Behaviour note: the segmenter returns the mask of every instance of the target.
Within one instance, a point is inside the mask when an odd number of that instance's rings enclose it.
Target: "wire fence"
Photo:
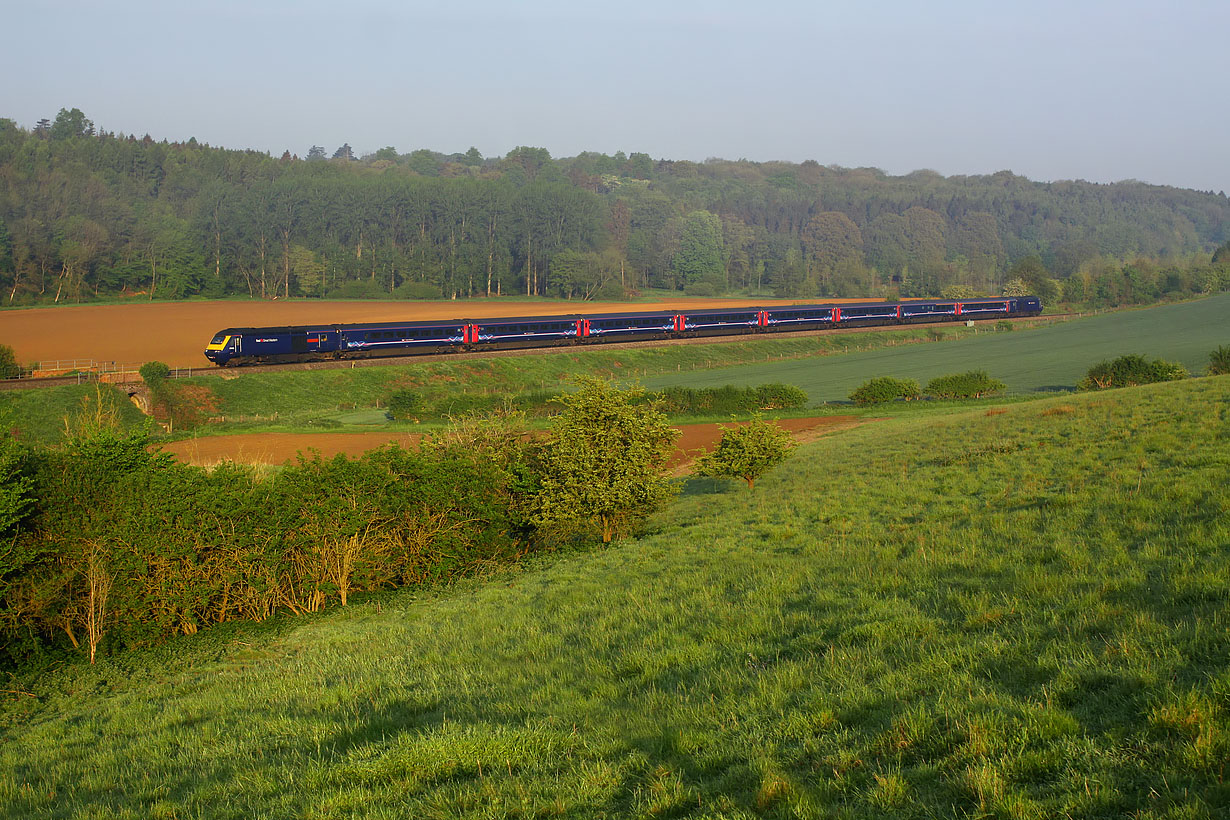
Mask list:
[[[22,372],[15,380],[31,381],[50,378],[62,379],[76,377],[79,383],[94,382],[121,383],[141,381],[139,370],[143,363],[122,363],[76,358],[35,362],[23,367]],[[171,368],[167,378],[188,378],[210,368]]]

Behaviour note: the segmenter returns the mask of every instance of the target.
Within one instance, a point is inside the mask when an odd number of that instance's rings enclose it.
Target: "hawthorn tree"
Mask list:
[[[717,447],[698,461],[698,475],[713,477],[737,477],[747,482],[749,489],[753,488],[756,480],[782,461],[797,445],[790,434],[779,426],[765,421],[756,414],[748,423],[719,428],[724,432]]]
[[[552,422],[551,432],[542,452],[542,479],[532,523],[541,528],[565,531],[595,527],[607,544],[676,491],[663,475],[677,433],[653,403],[644,402],[645,391],[640,386],[622,390],[603,380],[584,376],[577,378],[578,390],[555,399],[564,409]]]
[[[12,348],[4,344],[0,344],[0,379],[18,378],[21,374],[21,368],[17,361],[15,354]]]

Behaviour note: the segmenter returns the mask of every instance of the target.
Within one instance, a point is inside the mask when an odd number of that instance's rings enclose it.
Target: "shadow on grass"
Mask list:
[[[716,495],[722,495],[739,486],[740,482],[735,479],[698,477],[692,476],[683,480],[680,485],[680,497],[686,497]]]

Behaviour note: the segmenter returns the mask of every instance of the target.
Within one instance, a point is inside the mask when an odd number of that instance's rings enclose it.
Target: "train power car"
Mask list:
[[[830,328],[1006,318],[1038,315],[1042,308],[1036,296],[950,300],[787,305],[768,308],[738,307],[683,311],[670,310],[565,316],[514,317],[468,320],[399,322],[221,329],[206,347],[205,356],[219,366],[256,363],[387,356],[492,349],[547,347],[560,345],[815,330]]]

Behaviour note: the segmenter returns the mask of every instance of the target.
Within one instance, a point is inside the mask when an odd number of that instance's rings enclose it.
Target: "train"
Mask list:
[[[523,348],[529,348],[622,341],[644,341],[745,334],[821,330],[829,328],[1014,318],[1040,315],[1043,306],[1036,296],[831,304],[800,304],[772,307],[740,307],[567,315],[372,323],[221,329],[205,348],[206,359],[220,366]]]

